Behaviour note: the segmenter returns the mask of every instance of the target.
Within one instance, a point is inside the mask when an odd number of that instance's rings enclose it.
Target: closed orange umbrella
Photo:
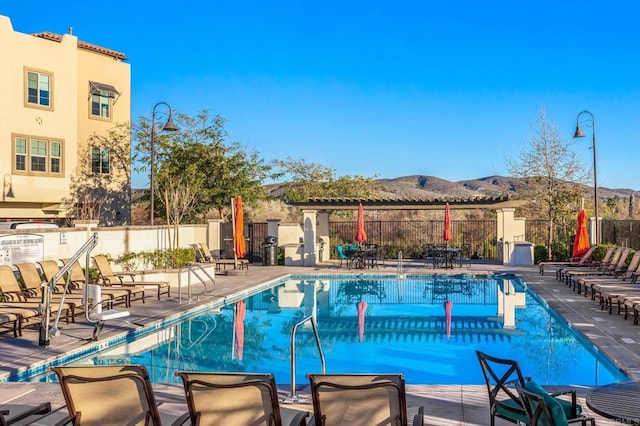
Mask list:
[[[367,240],[367,236],[365,231],[364,214],[364,210],[361,202],[358,207],[357,216],[357,226],[355,238],[355,241],[360,243]]]
[[[448,202],[447,202],[445,206],[444,228],[443,237],[443,241],[447,242],[452,240],[451,226],[450,213],[450,208]]]
[[[244,300],[241,300],[236,303],[236,314],[234,318],[234,328],[236,337],[234,349],[238,360],[242,361],[243,357],[244,333],[244,322],[246,314],[246,304]]]
[[[365,315],[365,314],[367,307],[367,302],[365,301],[361,301],[357,304],[358,316],[359,341],[363,341],[364,337]]]
[[[450,338],[451,332],[451,328],[452,310],[453,302],[448,300],[444,302],[445,316],[446,328],[446,332],[447,340],[451,339]]]
[[[235,204],[233,221],[234,225],[234,257],[239,258],[245,257],[246,253],[246,245],[244,235],[243,205],[241,196],[235,197]]]
[[[578,213],[577,222],[577,228],[573,247],[572,258],[579,258],[585,254],[590,248],[589,237],[587,230],[587,218],[586,213],[583,209]]]

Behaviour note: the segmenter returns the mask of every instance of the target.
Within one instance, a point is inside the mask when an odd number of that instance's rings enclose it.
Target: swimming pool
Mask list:
[[[474,352],[478,350],[500,357],[518,359],[524,374],[544,384],[600,385],[629,379],[546,306],[516,278],[511,276],[474,277],[475,276],[424,276],[399,279],[389,276],[366,276],[346,278],[296,277],[277,283],[265,290],[180,322],[74,363],[79,364],[144,364],[149,370],[153,381],[159,383],[176,382],[175,370],[274,372],[278,384],[291,383],[290,363],[291,329],[301,319],[315,311],[327,372],[403,372],[409,384],[483,384],[484,380]],[[306,322],[298,331],[296,338],[296,384],[307,383],[305,373],[320,371],[321,362],[310,323]],[[33,380],[51,380],[50,374]]]

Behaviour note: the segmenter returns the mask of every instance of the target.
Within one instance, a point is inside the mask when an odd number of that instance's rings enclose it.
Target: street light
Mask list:
[[[598,192],[597,177],[596,142],[596,136],[595,117],[590,111],[586,110],[579,113],[576,120],[576,129],[573,137],[576,138],[586,137],[580,126],[580,118],[583,114],[587,114],[591,117],[586,119],[582,122],[585,123],[592,128],[592,139],[593,161],[593,177],[594,195],[595,235],[595,243],[599,244],[600,241],[598,229],[599,229],[598,222],[599,218],[598,213]]]
[[[151,131],[150,160],[150,225],[154,225],[154,185],[155,163],[155,122],[156,108],[161,105],[165,105],[168,109],[168,118],[162,129],[164,131],[177,131],[178,129],[172,120],[172,110],[170,105],[165,102],[159,102],[154,105],[152,112]]]

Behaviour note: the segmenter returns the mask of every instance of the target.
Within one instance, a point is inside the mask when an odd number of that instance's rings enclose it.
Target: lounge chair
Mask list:
[[[101,295],[110,297],[112,304],[124,303],[125,307],[131,307],[131,300],[140,300],[144,303],[145,291],[143,287],[138,288],[132,287],[122,288],[118,288],[103,286]],[[68,291],[75,294],[79,294],[83,292],[84,286],[87,281],[83,270],[79,262],[75,261],[68,272],[67,278],[70,280]],[[48,260],[39,262],[45,276],[49,280],[53,278],[60,270],[58,263],[53,260]],[[66,265],[70,259],[61,259],[61,262]],[[60,283],[64,283],[65,279],[63,278]]]
[[[200,247],[200,252],[202,257],[204,258],[205,262],[215,263],[216,267],[216,270],[226,270],[227,265],[232,265],[236,268],[241,269],[248,269],[249,265],[249,259],[222,259],[218,256],[213,255],[212,251],[211,251],[206,243],[197,243]]]
[[[279,406],[277,389],[273,374],[245,373],[206,373],[180,371],[175,374],[182,379],[186,396],[191,424],[196,425],[252,425],[279,426],[283,424],[281,411]],[[306,425],[305,419],[309,413],[288,411],[296,415],[285,424],[290,425]]]
[[[587,269],[598,270],[601,266],[609,263],[611,258],[616,250],[619,249],[615,246],[607,248],[607,251],[601,260],[597,261],[594,260],[590,262]],[[579,268],[573,267],[569,267],[565,268],[559,268],[556,272],[556,278],[558,281],[567,282],[567,286],[569,284],[566,279],[565,275],[572,272],[581,270],[586,269],[583,267]]]
[[[51,412],[51,405],[48,401],[34,405],[16,404],[0,404],[0,425],[5,426],[17,424],[30,424],[42,418]]]
[[[139,365],[130,365],[126,366],[100,366],[56,367],[49,368],[57,375],[69,413],[71,425],[147,425],[160,426],[165,421],[180,423],[175,417],[161,418],[146,367]]]
[[[11,266],[7,265],[0,265],[0,293],[2,294],[4,301],[0,303],[0,308],[21,308],[31,310],[33,314],[33,317],[41,315],[42,297],[37,295],[36,291],[28,291],[21,288],[18,282]],[[70,318],[74,323],[75,304],[65,302],[62,306],[62,312],[60,312],[68,324]],[[51,302],[51,314],[56,315],[60,308],[60,304]]]
[[[608,262],[600,264],[597,269],[591,269],[591,268],[579,270],[572,270],[566,271],[564,275],[565,279],[565,283],[569,286],[573,286],[575,291],[575,282],[579,277],[592,276],[612,275],[626,264],[627,257],[631,250],[630,248],[618,247],[613,254]]]
[[[590,266],[592,259],[592,255],[595,250],[598,246],[592,246],[583,256],[578,259],[573,259],[570,261],[565,262],[549,261],[543,261],[539,262],[539,271],[541,275],[544,275],[544,270],[545,266],[555,266],[567,268],[568,267],[575,267]]]
[[[127,286],[142,287],[153,287],[157,289],[157,297],[159,301],[162,294],[167,294],[167,297],[170,297],[170,286],[169,282],[163,281],[135,281],[135,272],[114,272],[106,256],[102,255],[97,255],[92,257],[93,260],[100,274],[101,279],[105,285],[127,287]]]
[[[34,263],[26,263],[18,263],[14,265],[18,270],[26,290],[34,294],[40,295],[41,290],[40,286],[43,281]],[[74,313],[79,313],[83,311],[84,297],[80,294],[64,294],[64,301],[73,306]],[[60,288],[60,286],[56,285],[57,292],[52,293],[51,298],[52,304],[59,303],[62,298],[62,291],[64,287]],[[110,303],[110,298],[106,296],[101,301],[105,303]]]
[[[311,385],[315,422],[316,426],[345,425],[408,425],[408,418],[404,375],[400,374],[308,374]],[[413,418],[413,426],[424,425],[424,408],[419,406],[418,412]]]
[[[541,387],[533,381],[528,381],[523,388],[518,384],[515,385],[517,391],[524,408],[527,419],[526,425],[538,425],[561,426],[579,422],[584,426],[590,421],[591,426],[595,426],[595,418],[580,415],[568,420],[562,407],[554,397],[549,394]]]
[[[637,279],[640,265],[640,252],[635,252],[628,266],[615,273],[613,277],[609,276],[605,277],[578,277],[574,286],[579,294],[583,288],[584,290],[584,296],[586,297],[591,296],[591,300],[596,300],[601,287],[612,285],[623,285],[635,283]]]
[[[494,426],[496,416],[515,424],[522,423],[527,424],[527,416],[515,386],[518,385],[523,388],[530,379],[522,374],[518,362],[514,360],[504,359],[491,356],[479,351],[475,351],[481,367],[487,387],[489,396],[490,425]],[[570,390],[561,392],[550,394],[561,406],[567,419],[575,419],[581,415],[582,407],[578,405],[576,391]],[[563,395],[571,395],[571,402],[557,397]]]

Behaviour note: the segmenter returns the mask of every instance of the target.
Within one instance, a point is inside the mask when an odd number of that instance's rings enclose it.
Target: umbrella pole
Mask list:
[[[231,199],[232,225],[232,230],[233,234],[232,237],[233,245],[232,250],[233,248],[234,262],[234,268],[236,269],[238,268],[238,264],[236,250],[236,236],[235,215],[235,199],[233,196]]]

